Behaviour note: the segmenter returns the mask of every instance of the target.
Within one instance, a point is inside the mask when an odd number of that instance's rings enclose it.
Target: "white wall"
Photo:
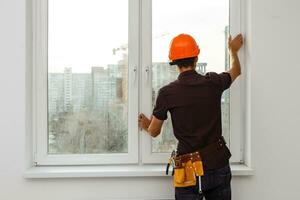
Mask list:
[[[257,199],[261,200],[276,199],[300,199],[300,175],[299,171],[300,167],[300,93],[299,84],[300,66],[299,62],[300,56],[300,11],[300,0],[252,0],[248,6],[249,16],[247,24],[246,42],[251,84],[251,117],[252,163],[255,170],[255,175],[250,177],[233,177],[233,199],[244,200]],[[28,164],[25,154],[25,141],[31,139],[25,136],[26,128],[26,112],[25,101],[26,97],[25,84],[26,67],[25,34],[25,10],[26,4],[25,0],[0,0],[0,89],[1,93],[0,104],[0,123],[1,127],[0,152],[1,161],[0,170],[0,199],[6,200],[27,199],[64,199],[77,200],[85,199],[90,200],[115,198],[140,199],[144,197],[173,197],[172,190],[169,178],[164,177],[158,178],[111,178],[52,179],[28,180],[22,178],[22,172]]]

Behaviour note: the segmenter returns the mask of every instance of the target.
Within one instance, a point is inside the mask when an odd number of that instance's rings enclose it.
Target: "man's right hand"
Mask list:
[[[230,34],[230,37],[229,35],[228,42],[228,47],[230,52],[233,53],[237,53],[242,46],[243,44],[243,38],[242,34],[238,34],[233,40]]]

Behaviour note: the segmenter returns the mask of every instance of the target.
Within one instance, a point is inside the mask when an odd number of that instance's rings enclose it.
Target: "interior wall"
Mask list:
[[[299,188],[299,177],[300,161],[299,157],[300,147],[299,143],[300,137],[300,99],[299,80],[300,68],[299,62],[300,32],[300,1],[294,0],[248,0],[248,16],[245,35],[246,43],[247,66],[249,71],[251,119],[251,161],[255,172],[255,176],[233,177],[232,183],[233,199],[246,200],[255,199],[259,200],[276,199],[300,199]],[[30,75],[26,68],[26,19],[26,0],[0,0],[0,89],[1,93],[0,104],[0,121],[1,129],[0,150],[1,161],[0,170],[0,199],[10,200],[25,199],[42,199],[47,200],[58,199],[71,200],[126,199],[169,199],[173,197],[173,191],[170,178],[166,177],[146,178],[88,178],[66,179],[24,179],[21,174],[29,164],[25,146],[30,139],[26,134],[26,130],[30,130],[30,126],[26,123],[28,119],[26,101],[27,95],[25,87],[31,84],[25,81]]]

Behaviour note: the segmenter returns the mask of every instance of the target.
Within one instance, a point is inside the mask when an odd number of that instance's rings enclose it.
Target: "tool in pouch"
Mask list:
[[[182,187],[195,186],[197,181],[196,180],[196,176],[200,177],[204,175],[204,173],[202,161],[200,154],[198,151],[192,153],[180,155],[176,155],[176,151],[173,151],[169,159],[169,161],[167,165],[166,174],[168,175],[169,168],[172,163],[173,169],[173,181],[174,187]]]
[[[174,159],[176,156],[176,152],[177,151],[173,150],[167,164],[166,171],[166,175],[168,175],[169,171],[170,165],[172,165],[172,177],[174,174]]]

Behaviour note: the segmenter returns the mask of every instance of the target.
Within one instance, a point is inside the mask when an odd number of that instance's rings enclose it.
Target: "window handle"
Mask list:
[[[137,75],[137,66],[134,66],[133,69],[133,83],[137,82],[136,81]]]
[[[147,84],[148,83],[150,79],[150,74],[151,76],[150,72],[151,74],[151,66],[147,66],[145,67],[146,79]]]

